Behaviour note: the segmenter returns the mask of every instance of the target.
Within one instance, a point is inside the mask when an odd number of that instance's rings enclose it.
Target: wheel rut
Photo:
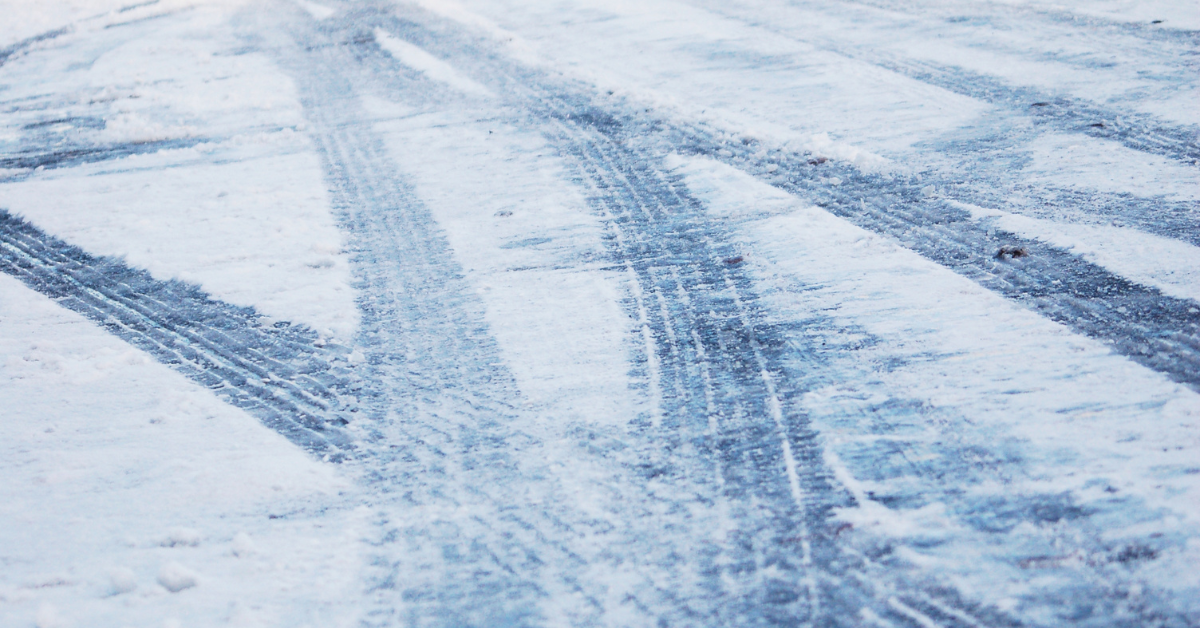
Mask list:
[[[353,448],[351,437],[342,430],[354,410],[341,402],[341,392],[353,386],[354,378],[346,359],[348,348],[322,343],[314,331],[283,323],[265,325],[261,316],[252,309],[234,306],[213,299],[194,286],[179,281],[162,281],[111,258],[93,256],[46,233],[0,209],[0,270],[86,317],[238,407],[244,409],[298,445],[333,460],[343,460]]]

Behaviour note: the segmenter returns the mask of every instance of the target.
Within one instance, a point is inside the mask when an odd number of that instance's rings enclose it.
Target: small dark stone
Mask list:
[[[1027,249],[1023,247],[1007,246],[1002,246],[997,252],[995,256],[998,259],[1012,259],[1026,257],[1030,255]]]

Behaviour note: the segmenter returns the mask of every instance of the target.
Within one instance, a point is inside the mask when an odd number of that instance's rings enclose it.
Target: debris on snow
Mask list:
[[[1024,247],[1010,246],[1001,246],[994,256],[998,259],[1013,259],[1027,257],[1029,254],[1028,250]]]

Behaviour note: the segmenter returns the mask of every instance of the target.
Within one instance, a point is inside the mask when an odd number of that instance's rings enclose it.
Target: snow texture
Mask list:
[[[0,7],[0,503],[0,626],[988,626],[1200,626],[1200,162],[1195,2],[1111,0],[875,0],[814,3],[728,0],[9,0]]]

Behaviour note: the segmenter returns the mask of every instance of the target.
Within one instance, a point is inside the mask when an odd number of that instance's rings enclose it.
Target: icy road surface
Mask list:
[[[589,626],[1200,627],[1200,40],[1200,5],[1186,0],[833,1],[645,0],[262,0],[0,0],[0,627],[174,626]]]

